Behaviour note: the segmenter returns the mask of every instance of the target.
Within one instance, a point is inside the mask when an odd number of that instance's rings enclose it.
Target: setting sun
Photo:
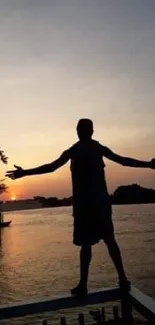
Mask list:
[[[15,201],[16,200],[16,196],[14,195],[11,196],[11,201]]]

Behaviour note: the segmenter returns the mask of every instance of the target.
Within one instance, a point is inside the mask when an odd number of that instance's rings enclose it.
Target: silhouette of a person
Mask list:
[[[105,157],[124,166],[151,168],[155,170],[155,158],[148,162],[141,161],[134,159],[121,156],[113,152],[107,147],[102,145],[97,141],[92,139],[93,131],[93,122],[89,119],[80,119],[77,125],[77,133],[80,140],[67,150],[63,152],[61,156],[56,160],[48,164],[36,168],[28,169],[24,169],[15,165],[16,170],[8,171],[6,175],[12,179],[19,178],[25,176],[48,173],[53,172],[65,164],[70,158],[71,162],[71,168],[73,192],[73,212],[74,220],[73,243],[78,246],[81,246],[80,257],[80,280],[78,285],[70,291],[71,293],[77,295],[83,295],[87,294],[87,284],[88,274],[92,253],[92,246],[103,239],[107,246],[110,255],[118,273],[120,287],[124,290],[130,290],[130,284],[125,273],[119,248],[114,235],[114,229],[112,221],[112,212],[110,198],[107,189],[104,170],[105,166],[103,159]]]

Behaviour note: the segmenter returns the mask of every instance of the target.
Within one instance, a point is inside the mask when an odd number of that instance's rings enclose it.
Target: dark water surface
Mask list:
[[[73,220],[71,207],[53,208],[13,212],[5,213],[5,220],[12,219],[12,226],[2,230],[0,234],[0,303],[8,303],[20,301],[27,299],[55,295],[59,293],[66,293],[77,283],[79,275],[79,248],[72,245],[72,226]],[[146,293],[155,298],[155,204],[146,205],[137,205],[113,206],[113,218],[115,227],[116,237],[120,246],[125,266],[127,273],[133,284]],[[93,247],[93,257],[90,269],[89,284],[89,289],[93,289],[103,287],[114,286],[117,282],[117,276],[104,244],[101,242]]]

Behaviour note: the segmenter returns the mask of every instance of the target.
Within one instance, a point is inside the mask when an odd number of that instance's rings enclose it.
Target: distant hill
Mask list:
[[[119,186],[111,196],[112,205],[113,204],[132,204],[151,203],[155,203],[155,190],[142,187],[136,184],[131,184],[133,185]]]

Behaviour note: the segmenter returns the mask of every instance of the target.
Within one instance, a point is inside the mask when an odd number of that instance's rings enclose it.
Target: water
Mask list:
[[[5,213],[5,220],[12,220],[12,225],[8,228],[1,230],[0,235],[0,304],[21,301],[27,299],[54,295],[60,293],[66,293],[77,283],[79,276],[79,248],[72,245],[72,210],[69,206],[64,208],[53,208],[13,212]],[[126,271],[133,284],[146,293],[155,298],[155,204],[149,204],[151,205],[113,206],[113,217],[115,228],[116,237],[121,249]],[[93,257],[90,269],[89,284],[89,289],[93,289],[103,287],[114,286],[117,281],[117,276],[104,244],[101,242],[93,247]]]

